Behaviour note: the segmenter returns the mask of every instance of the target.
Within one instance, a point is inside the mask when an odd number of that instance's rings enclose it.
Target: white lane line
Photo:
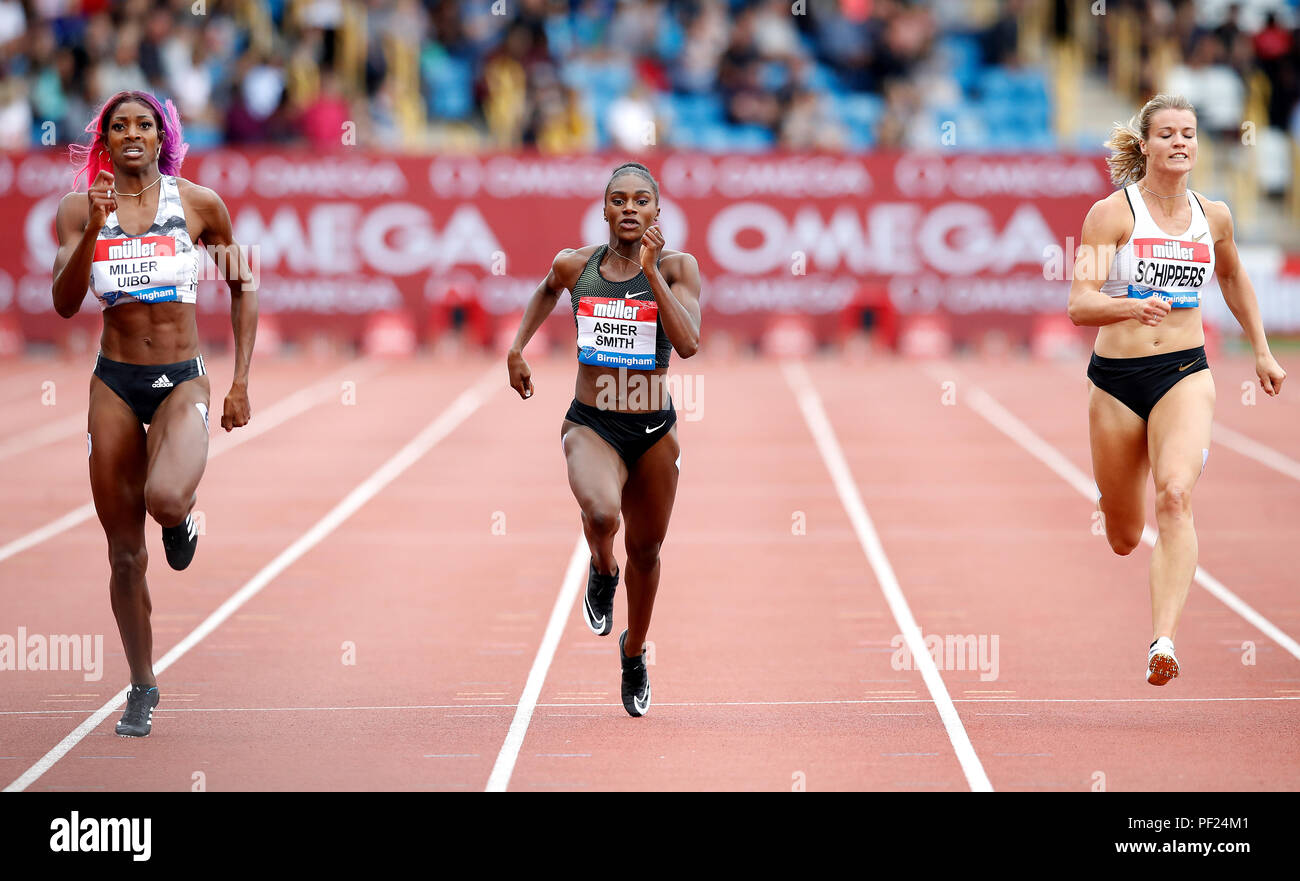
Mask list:
[[[580,533],[564,575],[556,602],[502,747],[498,754],[485,788],[485,792],[505,792],[508,785],[547,674],[580,589],[583,585],[582,576],[586,570],[589,552],[584,536]]]
[[[71,438],[85,431],[86,417],[84,413],[42,425],[18,434],[0,442],[0,460],[12,457],[66,438]]]
[[[1300,463],[1293,459],[1226,426],[1215,421],[1212,434],[1213,442],[1220,444],[1296,480],[1300,480]]]
[[[161,674],[290,566],[344,523],[347,519],[421,458],[479,408],[500,384],[499,368],[495,367],[458,397],[418,434],[346,496],[320,520],[256,574],[165,655],[155,666],[155,673]],[[125,702],[125,688],[84,721],[17,779],[5,788],[5,792],[22,791],[43,774]]]
[[[341,381],[361,378],[375,371],[379,365],[375,362],[359,359],[312,385],[297,391],[271,405],[263,412],[256,412],[247,425],[228,434],[219,429],[219,411],[214,413],[213,424],[216,433],[210,441],[209,461],[295,417],[338,394]],[[0,561],[10,558],[84,522],[95,516],[94,503],[86,503],[39,528],[7,543],[0,547]]]
[[[1271,696],[1243,697],[1164,698],[1076,698],[1070,699],[998,698],[956,698],[953,703],[989,704],[1026,703],[1139,703],[1180,702],[1184,703],[1300,701],[1300,696]],[[418,705],[294,707],[234,707],[188,708],[170,707],[155,714],[155,718],[173,713],[324,712],[423,711],[470,708],[468,704]],[[876,699],[833,699],[815,700],[655,702],[654,707],[766,707],[833,705],[911,704],[932,704],[930,698],[880,698]],[[25,711],[0,711],[0,716],[57,716],[80,715],[76,710],[29,710]],[[622,707],[621,703],[538,703],[535,708],[566,708]],[[473,709],[516,709],[518,704],[473,704]],[[498,718],[498,714],[446,714],[453,718]],[[552,716],[579,716],[595,717],[600,714],[557,713]],[[1028,715],[1020,713],[976,713],[973,715]],[[923,715],[909,713],[875,714],[876,715]],[[20,758],[15,756],[0,756],[0,760]]]
[[[993,791],[993,787],[971,743],[941,676],[925,644],[921,630],[914,618],[860,495],[846,460],[811,379],[803,365],[797,362],[786,362],[783,366],[785,374],[863,549],[880,585],[895,620],[938,710],[958,760],[972,791]]]
[[[1095,483],[1058,451],[982,389],[968,386],[964,394],[965,401],[973,410],[1039,460],[1091,502],[1097,502],[1098,492]],[[1227,606],[1290,653],[1295,659],[1300,660],[1300,644],[1249,605],[1199,565],[1194,572],[1194,580]],[[1154,547],[1158,533],[1147,525],[1143,526],[1142,540],[1146,545]]]

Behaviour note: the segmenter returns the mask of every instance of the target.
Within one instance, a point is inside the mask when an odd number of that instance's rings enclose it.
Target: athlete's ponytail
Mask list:
[[[620,174],[630,173],[641,177],[649,183],[655,196],[657,202],[659,198],[659,190],[657,182],[652,175],[647,167],[640,163],[634,162],[626,162],[615,169],[606,188],[606,192],[608,192],[609,187]]]
[[[1145,176],[1147,158],[1142,152],[1140,142],[1148,137],[1151,120],[1156,112],[1167,109],[1189,110],[1196,115],[1195,107],[1181,95],[1155,95],[1139,112],[1126,123],[1115,122],[1110,139],[1104,145],[1112,151],[1107,160],[1112,181],[1119,188],[1141,180]]]

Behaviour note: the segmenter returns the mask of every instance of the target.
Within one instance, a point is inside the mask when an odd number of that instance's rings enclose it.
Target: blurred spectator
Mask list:
[[[563,154],[587,152],[595,147],[595,132],[581,106],[581,100],[576,90],[567,86],[557,86],[545,92],[541,105],[541,118],[537,139],[538,150],[547,154]]]
[[[790,107],[783,120],[780,135],[780,148],[792,151],[825,150],[841,150],[847,146],[847,135],[842,124],[832,114],[826,101],[818,94],[809,90],[800,90],[794,94]]]
[[[327,150],[336,149],[344,145],[345,124],[352,121],[352,131],[356,132],[356,121],[342,92],[337,75],[330,71],[322,75],[320,93],[306,106],[299,119],[299,126],[314,150]]]
[[[610,106],[608,113],[608,128],[614,145],[624,151],[634,154],[658,142],[658,134],[654,108],[644,87],[637,84],[630,93],[615,100]]]
[[[1222,62],[1223,48],[1221,41],[1215,35],[1205,34],[1198,41],[1188,62],[1174,67],[1168,74],[1166,88],[1167,92],[1184,95],[1196,108],[1201,126],[1217,136],[1231,138],[1238,134],[1244,111],[1245,88],[1237,72]]]
[[[26,83],[23,79],[14,77],[0,81],[0,150],[19,150],[24,148],[31,142],[33,120],[28,99]]]
[[[139,27],[130,24],[118,33],[111,60],[105,62],[99,66],[101,97],[105,99],[111,95],[124,90],[146,91],[153,88],[138,62],[139,46]]]
[[[0,47],[4,47],[22,37],[27,29],[27,20],[22,3],[11,0],[0,0]]]

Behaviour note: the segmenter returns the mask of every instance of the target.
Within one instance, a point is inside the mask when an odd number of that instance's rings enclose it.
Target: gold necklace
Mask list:
[[[132,197],[138,197],[158,183],[162,177],[160,173],[158,178],[139,192],[133,194],[110,190],[112,192],[116,195]]]

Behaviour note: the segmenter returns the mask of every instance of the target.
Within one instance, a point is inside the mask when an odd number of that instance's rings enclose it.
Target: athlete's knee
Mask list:
[[[1105,535],[1114,553],[1121,556],[1126,556],[1132,553],[1140,543],[1143,529],[1142,521],[1113,515],[1105,510],[1105,501],[1104,497],[1098,500],[1098,506],[1103,520]]]
[[[583,517],[590,531],[599,536],[613,536],[619,528],[620,516],[617,508],[603,504],[594,504],[583,509]]]
[[[645,572],[651,570],[658,564],[661,545],[660,541],[637,541],[629,540],[626,544],[627,558],[629,567]]]
[[[1156,511],[1158,520],[1173,520],[1185,518],[1191,515],[1191,490],[1184,482],[1177,480],[1172,480],[1157,488]]]
[[[1140,543],[1141,537],[1141,528],[1127,528],[1125,529],[1107,529],[1107,538],[1114,553],[1121,556],[1126,556],[1132,553]]]
[[[164,526],[174,526],[183,521],[189,510],[192,498],[184,495],[172,488],[155,485],[153,481],[148,481],[144,492],[146,509],[152,518]]]
[[[147,567],[148,555],[144,545],[136,546],[111,542],[108,550],[113,587],[118,591],[129,590],[138,585],[142,584]]]

